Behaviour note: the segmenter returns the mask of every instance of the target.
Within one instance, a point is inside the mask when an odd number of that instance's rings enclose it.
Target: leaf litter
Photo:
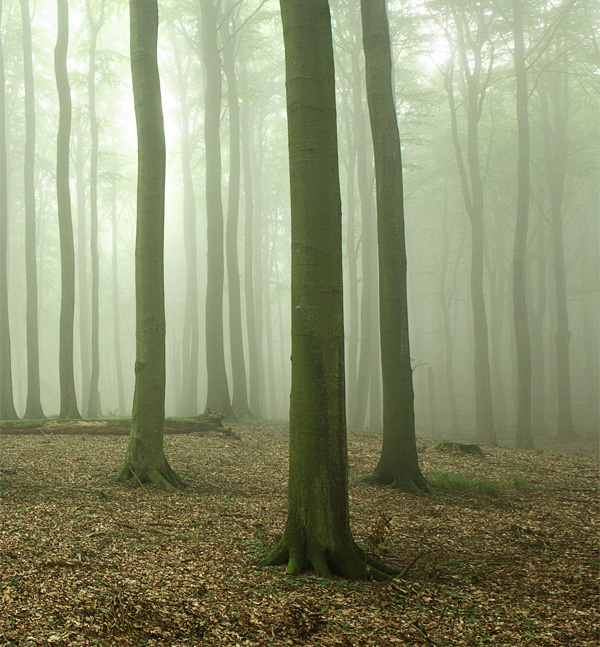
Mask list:
[[[280,537],[285,523],[287,476],[287,430],[281,423],[235,422],[232,435],[197,433],[165,437],[166,452],[173,467],[191,486],[175,494],[114,484],[109,479],[124,456],[127,439],[116,435],[0,435],[0,646],[102,646],[163,647],[312,645],[319,647],[496,645],[501,646],[598,645],[598,467],[595,453],[572,455],[487,447],[483,457],[448,451],[431,440],[418,441],[423,470],[436,476],[434,496],[421,497],[361,483],[378,458],[381,437],[366,433],[349,433],[351,523],[357,542],[403,572],[402,576],[386,583],[325,580],[309,574],[291,578],[280,568],[260,568],[258,561]],[[495,484],[494,490],[478,487],[482,479]],[[459,486],[444,475],[461,475]]]

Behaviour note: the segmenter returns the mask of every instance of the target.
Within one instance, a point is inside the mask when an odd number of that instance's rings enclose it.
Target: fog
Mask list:
[[[475,438],[481,414],[491,421],[497,440],[513,444],[517,422],[518,381],[513,304],[513,268],[519,187],[514,33],[511,2],[389,2],[396,103],[403,155],[410,335],[417,433],[440,438]],[[241,378],[247,395],[232,406],[238,416],[287,419],[290,387],[290,215],[283,40],[277,2],[161,2],[159,53],[167,152],[165,247],[165,289],[167,328],[167,415],[195,415],[211,405],[206,350],[215,351],[214,336],[207,341],[207,258],[219,247],[208,243],[206,175],[210,146],[204,126],[216,99],[219,129],[210,121],[209,137],[220,134],[221,186],[209,181],[209,188],[222,199],[225,227],[240,209],[236,230],[237,274],[231,275],[232,244],[225,245],[222,340],[230,401]],[[597,432],[599,420],[599,112],[598,6],[590,0],[575,2],[522,2],[530,152],[524,286],[531,350],[532,427],[534,439]],[[92,118],[97,116],[98,306],[99,413],[106,417],[130,416],[133,395],[135,354],[135,291],[134,282],[137,146],[129,61],[128,14],[125,3],[92,0],[87,4],[71,2],[67,66],[72,100],[69,171],[75,256],[74,371],[78,409],[84,417],[98,415],[90,410],[90,382],[93,370]],[[377,247],[374,168],[365,90],[358,4],[341,0],[331,3],[334,34],[341,194],[343,202],[347,416],[350,428],[380,432],[382,417],[377,304]],[[61,274],[56,182],[58,103],[53,57],[57,24],[55,2],[40,0],[30,4],[35,96],[35,212],[41,406],[46,417],[60,414],[59,336]],[[10,336],[10,353],[2,345],[2,391],[9,389],[6,367],[10,365],[15,413],[25,416],[31,370],[28,366],[25,187],[26,135],[22,1],[3,0],[2,19],[7,165],[6,297],[0,305],[9,318],[1,333]],[[205,3],[215,7],[221,98],[210,94],[215,82],[207,47]],[[472,307],[478,286],[473,277],[476,235],[481,241],[483,311]],[[90,17],[98,26],[94,80],[90,85]],[[476,401],[485,373],[491,380],[491,410]],[[483,317],[485,357],[477,368],[475,335]],[[243,364],[232,349],[238,328],[242,328]]]

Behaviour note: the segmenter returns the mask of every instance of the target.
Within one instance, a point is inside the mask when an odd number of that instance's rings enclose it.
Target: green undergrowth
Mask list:
[[[428,480],[435,490],[448,494],[472,494],[491,497],[497,497],[508,493],[510,489],[525,491],[529,491],[533,488],[520,474],[513,474],[505,481],[501,482],[488,479],[484,477],[478,477],[470,475],[438,470],[430,470],[427,475]]]

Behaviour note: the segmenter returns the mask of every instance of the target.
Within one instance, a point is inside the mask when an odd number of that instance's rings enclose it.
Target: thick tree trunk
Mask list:
[[[233,413],[231,405],[225,365],[223,331],[224,254],[223,215],[221,188],[221,166],[220,133],[221,99],[222,93],[221,68],[217,38],[217,19],[214,0],[200,0],[202,19],[202,45],[203,59],[206,73],[205,106],[206,188],[207,218],[207,285],[206,308],[206,339],[207,377],[208,383],[206,408],[230,417]]]
[[[100,395],[98,386],[100,357],[99,348],[99,267],[98,244],[98,206],[97,201],[98,179],[98,126],[96,112],[96,53],[98,34],[104,19],[104,0],[100,0],[101,9],[99,20],[94,20],[90,4],[90,0],[86,0],[90,39],[89,54],[88,89],[91,144],[90,173],[90,217],[91,277],[92,281],[91,302],[91,362],[90,385],[87,415],[91,418],[98,418],[101,414]]]
[[[56,46],[54,54],[55,71],[59,101],[59,123],[57,141],[57,161],[56,174],[59,229],[61,257],[61,299],[59,364],[60,386],[60,418],[79,418],[74,382],[73,359],[73,332],[75,293],[75,266],[73,234],[71,212],[71,198],[69,184],[69,145],[71,126],[71,100],[67,69],[67,56],[69,29],[68,6],[67,0],[57,0],[58,10],[58,29]]]
[[[230,166],[228,194],[226,234],[226,253],[229,306],[229,323],[232,377],[232,407],[235,414],[240,417],[247,417],[250,412],[248,402],[245,359],[243,346],[240,279],[238,256],[238,232],[240,189],[240,113],[237,78],[235,68],[235,53],[236,39],[230,35],[226,19],[223,25],[225,42],[223,49],[223,66],[227,81],[229,117],[229,160]]]
[[[0,41],[0,420],[18,419],[14,403],[13,390],[11,346],[8,307],[8,199],[8,179],[6,139],[5,77],[3,49]],[[0,23],[1,25],[2,4],[0,0]]]
[[[118,397],[119,415],[124,416],[128,415],[126,410],[125,401],[123,375],[120,330],[119,293],[118,250],[117,205],[117,192],[116,187],[113,183],[112,190],[111,211],[112,233],[112,269],[113,325],[114,347]]]
[[[416,443],[414,411],[414,396],[410,353],[407,296],[407,267],[405,243],[401,149],[392,87],[392,61],[386,5],[386,0],[361,0],[363,38],[366,66],[366,84],[374,152],[377,194],[377,220],[379,263],[380,338],[382,363],[383,393],[383,444],[379,463],[370,478],[372,482],[389,484],[408,491],[429,489],[419,467]]]
[[[347,480],[348,474],[345,411],[341,212],[338,166],[333,58],[328,0],[281,0],[286,60],[286,82],[292,218],[292,386],[290,416],[290,451],[287,525],[282,539],[264,564],[286,564],[292,575],[311,568],[319,575],[328,576],[335,574],[350,578],[385,577],[384,573],[355,544],[350,530]]]
[[[241,113],[242,129],[241,127],[244,189],[244,287],[245,305],[248,345],[248,360],[249,376],[248,385],[249,407],[252,415],[260,417],[261,411],[259,394],[261,389],[260,376],[260,368],[258,352],[256,319],[254,297],[254,273],[253,222],[254,216],[252,167],[251,150],[252,130],[250,120],[248,100],[246,98],[242,103]],[[246,76],[244,67],[242,70],[244,81]]]
[[[138,143],[138,171],[135,281],[136,287],[136,341],[135,388],[131,427],[126,459],[115,480],[137,484],[147,483],[169,491],[183,484],[181,480],[170,467],[164,454],[163,441],[165,409],[165,347],[164,262],[165,139],[160,84],[157,61],[158,14],[157,0],[130,0],[130,35],[131,65]]]
[[[516,89],[518,140],[517,181],[518,188],[517,214],[514,243],[513,266],[513,308],[517,357],[517,396],[516,447],[528,449],[534,448],[531,430],[531,353],[526,293],[527,235],[528,237],[530,184],[529,176],[530,154],[527,76],[525,62],[523,34],[523,24],[521,0],[513,0],[513,16],[514,62],[516,81]]]
[[[31,24],[28,0],[21,0],[21,9],[23,32],[22,36],[23,42],[25,111],[24,197],[25,205],[25,257],[27,294],[26,317],[27,351],[27,397],[24,418],[29,419],[45,418],[41,403],[40,384],[38,313],[38,290],[36,248],[36,221],[34,176],[35,172],[35,109],[32,53]]]

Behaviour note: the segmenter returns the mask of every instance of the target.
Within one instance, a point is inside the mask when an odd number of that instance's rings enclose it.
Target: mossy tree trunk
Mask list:
[[[286,81],[292,224],[292,385],[291,393],[288,517],[283,538],[263,563],[269,565],[287,563],[288,572],[295,574],[310,568],[323,577],[335,574],[350,578],[385,577],[385,567],[370,560],[354,542],[349,523],[347,445],[346,436],[342,276],[341,204],[338,167],[334,73],[330,15],[327,0],[281,0],[286,64]]]
[[[61,266],[61,296],[59,358],[60,396],[60,418],[80,418],[75,391],[73,359],[73,336],[75,293],[75,263],[69,180],[69,149],[71,126],[71,100],[67,69],[67,57],[69,28],[67,0],[58,0],[58,22],[57,39],[54,55],[55,72],[59,101],[59,122],[57,140],[57,163],[56,174]]]
[[[414,396],[410,355],[407,298],[407,266],[405,245],[401,151],[392,84],[392,59],[386,5],[386,0],[361,0],[363,39],[366,67],[366,84],[375,160],[379,265],[380,334],[383,386],[383,444],[379,462],[369,481],[387,484],[408,491],[428,490],[427,485],[419,467],[416,443],[414,412]]]
[[[8,306],[8,279],[7,275],[8,235],[8,177],[6,143],[5,83],[4,61],[2,44],[0,41],[0,420],[18,419],[14,403],[13,390],[11,345],[10,336]],[[2,1],[0,0],[0,23],[1,25]]]
[[[30,11],[28,0],[21,0],[21,9],[23,32],[22,36],[23,44],[25,116],[24,190],[25,212],[25,253],[27,296],[26,313],[27,353],[27,397],[24,418],[35,419],[45,418],[41,404],[40,385],[38,310],[38,292],[36,246],[36,218],[34,176],[35,168],[35,109]]]
[[[130,0],[130,34],[131,64],[138,142],[138,170],[135,280],[136,292],[136,340],[135,387],[131,427],[126,459],[115,480],[140,484],[147,483],[169,491],[184,484],[170,467],[164,454],[163,441],[165,409],[165,331],[164,286],[164,208],[165,186],[165,143],[160,84],[157,61],[158,9],[156,0]]]

